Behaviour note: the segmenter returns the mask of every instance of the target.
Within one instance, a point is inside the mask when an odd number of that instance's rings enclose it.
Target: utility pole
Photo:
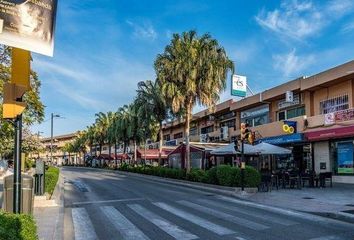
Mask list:
[[[21,211],[21,161],[22,129],[22,114],[16,117],[14,124],[15,126],[15,130],[14,157],[15,162],[14,163],[14,183],[13,202],[13,212],[16,213],[20,213]]]
[[[61,116],[58,114],[51,113],[51,137],[50,152],[50,162],[53,162],[53,120],[56,116],[57,118]]]

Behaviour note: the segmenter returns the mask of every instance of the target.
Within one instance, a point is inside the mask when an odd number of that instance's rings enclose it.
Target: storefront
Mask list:
[[[313,164],[311,148],[311,144],[306,141],[304,134],[300,133],[292,133],[294,134],[289,134],[271,137],[263,138],[258,141],[261,142],[265,142],[271,144],[280,146],[288,149],[292,151],[292,155],[278,155],[270,156],[262,160],[262,164],[261,168],[265,168],[268,166],[270,166],[272,170],[288,170],[286,171],[294,170],[302,172],[309,171],[313,171]]]
[[[305,134],[309,141],[313,143],[314,158],[315,170],[317,172],[332,172],[334,176],[334,182],[354,183],[354,126],[347,126],[345,127],[334,128],[317,131],[308,132]]]

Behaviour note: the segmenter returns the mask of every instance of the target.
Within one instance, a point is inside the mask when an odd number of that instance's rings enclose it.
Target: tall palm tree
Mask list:
[[[138,83],[138,88],[137,93],[136,104],[139,108],[139,111],[141,116],[141,120],[143,120],[142,124],[145,125],[144,128],[146,130],[151,129],[151,125],[154,125],[155,123],[159,124],[159,166],[162,162],[161,158],[163,139],[163,121],[167,119],[168,115],[168,108],[164,97],[161,91],[161,88],[157,81],[153,82],[154,81],[146,80],[148,81]]]
[[[191,164],[190,161],[190,154],[189,135],[192,110],[196,103],[210,107],[214,106],[219,99],[219,95],[226,87],[226,80],[229,70],[234,71],[234,63],[228,58],[224,48],[219,45],[219,43],[208,34],[204,34],[200,38],[194,30],[180,34],[174,34],[170,44],[166,46],[164,53],[158,55],[155,61],[155,69],[158,81],[164,95],[172,109],[175,113],[181,110],[185,110],[185,126],[186,152],[186,165],[187,171],[190,171]]]

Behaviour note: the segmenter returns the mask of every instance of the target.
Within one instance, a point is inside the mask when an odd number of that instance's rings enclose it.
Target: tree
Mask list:
[[[65,154],[66,151],[68,154],[68,164],[72,163],[71,162],[71,153],[75,152],[74,151],[73,143],[72,142],[68,142],[63,146],[62,150]]]
[[[162,152],[163,136],[163,121],[167,119],[168,115],[168,108],[164,97],[161,91],[161,88],[157,81],[153,82],[149,80],[143,82],[139,82],[138,87],[137,93],[136,104],[139,108],[140,122],[149,133],[153,133],[150,131],[154,129],[154,125],[159,124],[159,166],[162,162],[161,156]],[[144,134],[145,136],[148,134]]]
[[[26,92],[23,98],[27,105],[26,109],[23,114],[23,118],[24,128],[27,128],[31,125],[35,123],[41,123],[44,118],[44,106],[40,99],[40,88],[41,84],[37,74],[35,71],[31,70],[30,75],[30,80],[32,89],[30,91]],[[0,119],[0,157],[6,157],[10,158],[12,156],[13,148],[13,142],[14,130],[13,126],[4,120]],[[3,95],[2,97],[4,83],[9,82],[11,75],[11,48],[7,47],[3,45],[0,45],[0,98],[3,99]],[[2,116],[2,105],[0,105],[0,113]]]
[[[155,69],[158,81],[164,96],[175,113],[185,110],[185,126],[186,152],[186,166],[188,173],[191,167],[190,158],[190,154],[189,135],[192,110],[196,103],[209,107],[214,106],[219,99],[219,95],[226,87],[226,79],[229,71],[234,71],[234,64],[227,56],[224,48],[219,45],[219,43],[208,34],[204,34],[200,38],[194,30],[180,34],[174,34],[170,44],[166,46],[165,51],[157,56],[155,63]]]

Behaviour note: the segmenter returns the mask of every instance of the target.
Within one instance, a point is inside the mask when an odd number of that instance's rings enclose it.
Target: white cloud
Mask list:
[[[157,38],[157,34],[153,26],[149,21],[145,21],[141,24],[127,20],[126,23],[133,28],[133,36],[138,39],[143,39],[154,40]]]
[[[344,16],[352,11],[354,7],[354,2],[350,0],[335,0],[329,1],[325,4],[316,4],[311,1],[291,0],[293,1],[283,1],[278,9],[271,11],[262,10],[255,18],[258,24],[264,28],[272,31],[281,36],[285,36],[293,39],[300,40],[316,35],[324,28],[330,24],[331,22]]]
[[[279,54],[273,55],[274,67],[276,70],[281,71],[285,78],[286,77],[295,77],[294,75],[300,74],[301,72],[314,62],[315,59],[313,55],[305,56],[300,56],[296,55],[296,50],[294,49],[288,53],[283,54]]]
[[[343,26],[345,27],[342,28],[342,32],[344,33],[347,33],[353,31],[354,29],[354,21],[352,22],[351,22]]]

